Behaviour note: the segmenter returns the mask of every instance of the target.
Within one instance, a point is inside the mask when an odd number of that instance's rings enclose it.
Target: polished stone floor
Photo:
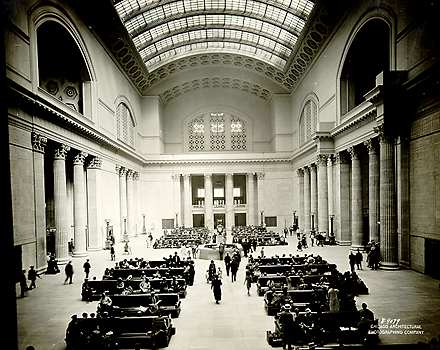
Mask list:
[[[177,332],[172,338],[168,349],[173,350],[256,350],[271,349],[266,340],[266,330],[273,330],[273,318],[266,315],[262,297],[256,296],[255,286],[252,287],[251,296],[247,295],[244,283],[244,269],[246,258],[242,261],[236,282],[232,283],[225,275],[223,279],[223,296],[221,304],[215,304],[211,290],[204,277],[209,261],[197,259],[195,285],[188,288],[188,295],[182,302],[182,311],[179,318],[172,320]],[[399,325],[407,325],[421,327],[416,330],[423,334],[404,334],[409,329],[401,328],[387,329],[403,334],[384,334],[380,336],[382,343],[415,343],[428,340],[440,334],[440,290],[438,281],[410,270],[390,271],[373,271],[365,269],[357,272],[370,289],[370,295],[361,296],[356,299],[358,307],[365,301],[374,312],[376,317],[385,321],[389,319],[400,319]],[[19,341],[19,349],[24,350],[26,346],[33,345],[36,350],[65,349],[64,337],[66,327],[72,314],[80,314],[84,312],[96,312],[96,302],[88,303],[81,301],[81,285],[84,275],[82,268],[85,258],[72,258],[75,272],[73,285],[64,285],[64,273],[56,275],[43,275],[41,279],[37,279],[37,288],[28,292],[26,298],[17,298]],[[152,260],[159,259],[174,252],[168,249],[154,249],[146,248],[145,238],[141,236],[131,239],[132,255],[122,255],[122,245],[117,247],[117,259],[128,258],[137,256]],[[309,253],[320,254],[328,261],[336,263],[340,272],[348,270],[348,247],[332,246],[311,248],[299,254]],[[105,268],[114,264],[110,261],[109,251],[91,252],[89,256],[92,267],[90,277],[95,276],[100,280]],[[296,253],[296,238],[288,237],[289,246],[265,247],[266,255],[289,253]],[[216,262],[217,266],[224,268],[222,263]],[[17,284],[17,296],[20,290]]]

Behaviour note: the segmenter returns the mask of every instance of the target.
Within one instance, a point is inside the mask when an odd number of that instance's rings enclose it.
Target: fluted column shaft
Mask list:
[[[248,225],[256,225],[255,218],[255,191],[254,193],[255,185],[254,174],[252,173],[248,173],[247,176],[247,199],[246,197],[248,211],[247,224]]]
[[[328,193],[328,217],[327,221],[329,226],[328,234],[330,234],[331,230],[331,221],[330,217],[334,215],[334,204],[333,183],[333,161],[332,156],[328,156],[327,163],[327,171]],[[333,230],[334,228],[334,221],[333,223]]]
[[[265,226],[264,211],[265,207],[264,203],[265,197],[264,199],[265,188],[264,183],[265,173],[261,172],[257,172],[257,193],[258,199],[257,197],[258,209],[258,219],[257,224],[263,226]]]
[[[65,158],[70,148],[69,146],[62,144],[55,151],[53,166],[54,170],[54,201],[55,213],[56,241],[56,257],[60,263],[66,263],[68,259],[68,235],[69,229],[68,214],[67,201],[66,178],[66,173]]]
[[[86,255],[87,229],[87,215],[86,200],[85,183],[84,162],[88,154],[84,152],[79,152],[74,158],[73,162],[74,180],[74,244],[75,248],[73,254],[76,257],[82,257]]]
[[[118,166],[117,171],[119,175],[119,191],[120,213],[120,240],[124,239],[124,235],[126,230],[127,230],[126,223],[123,222],[127,219],[127,186],[126,175],[127,169],[123,167]]]
[[[40,270],[47,267],[46,242],[46,222],[45,199],[45,183],[44,160],[44,155],[47,142],[47,138],[41,135],[32,132],[33,162],[34,188],[35,194],[34,198],[35,218],[36,251],[37,252],[36,261],[36,270]]]
[[[319,155],[317,163],[318,167],[318,219],[319,227],[318,225],[319,232],[323,232],[326,237],[329,231],[328,226],[328,189],[327,166],[327,155]]]
[[[304,171],[304,223],[303,228],[305,233],[306,233],[310,232],[311,226],[311,189],[310,168],[305,166]]]
[[[132,228],[133,226],[134,235],[137,236],[140,227],[139,222],[140,218],[138,210],[138,190],[139,178],[139,174],[138,172],[134,172],[133,177],[133,221]]]
[[[374,140],[371,139],[365,142],[366,147],[367,146],[369,154],[369,240],[379,241],[379,232],[378,228],[379,214],[379,163],[377,151],[377,146]]]
[[[98,157],[94,157],[88,165],[87,168],[87,193],[88,215],[88,228],[87,232],[88,236],[88,243],[87,250],[97,250],[103,248],[103,244],[102,235],[99,228],[98,209],[98,194],[99,196],[98,187],[98,175],[100,171],[102,164],[102,160]]]
[[[313,222],[311,222],[312,228],[315,229],[318,225],[318,202],[317,181],[317,169],[315,164],[312,164],[310,168],[310,175],[311,183],[310,181],[311,203],[311,215],[313,215]]]
[[[349,186],[350,180],[350,172],[349,165],[344,154],[340,152],[336,154],[335,160],[336,166],[336,238],[337,242],[341,245],[351,245],[350,220],[350,209],[351,205],[350,200]]]
[[[395,177],[395,169],[394,165],[395,151],[392,139],[382,134],[380,138],[380,241],[381,261],[380,266],[384,269],[396,269],[399,267],[398,262],[398,246],[397,223]]]
[[[129,170],[128,169],[126,178],[127,194],[127,233],[131,236],[135,235],[134,234],[134,182],[133,180],[134,172],[133,170]]]
[[[205,174],[204,177],[205,199],[205,226],[211,230],[215,229],[214,228],[213,207],[213,195],[212,178],[212,174]]]
[[[175,218],[176,222],[175,223],[175,227],[179,227],[179,226],[183,225],[182,217],[183,217],[181,206],[181,175],[179,174],[173,174],[172,177],[174,189],[173,191],[174,193],[174,204]]]
[[[192,200],[191,181],[191,177],[189,174],[185,174],[184,177],[184,226],[188,228],[193,226],[192,225]]]
[[[347,149],[351,157],[352,168],[351,175],[351,206],[352,204],[351,213],[351,217],[352,245],[351,243],[352,249],[362,248],[364,247],[363,242],[362,217],[362,183],[360,162],[358,150],[353,147]]]
[[[233,193],[233,175],[232,173],[228,173],[226,174],[225,183],[225,206],[226,212],[225,221],[225,227],[228,233],[231,229],[233,225],[234,227],[234,214]]]
[[[299,194],[298,198],[299,218],[298,228],[300,231],[304,230],[304,178],[304,171],[303,169],[299,169],[297,170],[298,182],[298,186],[299,186],[298,190]]]

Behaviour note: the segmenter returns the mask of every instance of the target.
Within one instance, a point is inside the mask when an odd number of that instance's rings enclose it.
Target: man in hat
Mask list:
[[[291,350],[292,348],[291,346],[293,342],[292,335],[293,328],[294,324],[294,318],[291,312],[291,304],[286,304],[280,309],[282,309],[278,316],[278,322],[280,329],[280,334],[282,339],[283,345],[283,349]]]
[[[31,282],[29,288],[30,289],[36,288],[36,283],[35,285],[36,279],[37,277],[41,279],[41,277],[39,276],[34,268],[34,266],[30,266],[30,268],[28,272],[28,280],[32,281]]]

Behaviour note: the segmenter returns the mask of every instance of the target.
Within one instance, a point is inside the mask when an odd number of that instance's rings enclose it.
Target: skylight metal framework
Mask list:
[[[114,0],[114,5],[121,19],[146,65],[147,69],[151,71],[169,62],[191,54],[220,51],[234,53],[249,56],[269,63],[279,69],[284,69],[298,39],[313,8],[314,4],[311,0]]]

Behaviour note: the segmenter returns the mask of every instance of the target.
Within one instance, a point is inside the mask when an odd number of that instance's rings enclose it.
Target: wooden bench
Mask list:
[[[165,315],[170,314],[172,318],[177,318],[179,315],[181,311],[181,302],[178,294],[176,293],[160,293],[156,294],[157,298],[160,300],[159,307],[160,313],[161,315]]]
[[[287,277],[285,276],[273,275],[267,275],[263,276],[260,276],[257,281],[257,292],[259,296],[262,296],[269,289],[268,285],[270,281],[273,281],[275,285],[275,288],[281,289],[283,285],[287,285]]]
[[[160,277],[166,276],[164,277],[170,276],[183,277],[184,268],[181,267],[177,268],[158,268],[136,269],[113,269],[113,279],[121,278],[124,280],[130,275],[134,278],[140,278],[143,274],[147,277],[153,277],[157,272],[162,276]]]
[[[292,289],[287,291],[288,296],[292,302],[288,303],[292,306],[292,310],[296,308],[303,312],[307,308],[314,310],[318,308],[321,304],[326,303],[326,290],[322,289],[308,290],[294,290]],[[265,308],[269,316],[273,316],[280,312],[281,306],[282,306],[275,295],[273,302],[269,302],[266,298],[264,299],[265,303]],[[282,293],[275,293],[280,297]]]

